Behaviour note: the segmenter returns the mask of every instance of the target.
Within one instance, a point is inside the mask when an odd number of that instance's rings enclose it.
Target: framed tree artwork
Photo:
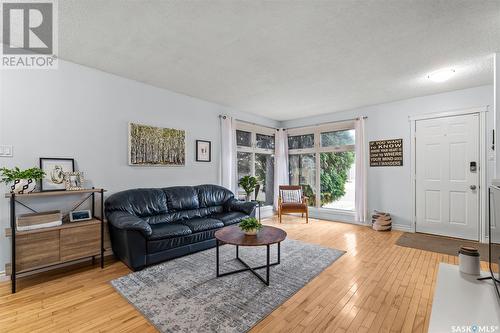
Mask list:
[[[196,140],[196,161],[201,162],[211,162],[211,141],[201,140]]]
[[[183,130],[151,126],[133,123],[129,123],[129,165],[136,166],[185,166],[185,131]]]

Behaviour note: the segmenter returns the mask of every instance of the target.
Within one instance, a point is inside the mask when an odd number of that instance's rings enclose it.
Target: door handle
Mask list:
[[[470,189],[472,190],[476,190],[477,186],[476,188],[476,185],[470,185]]]

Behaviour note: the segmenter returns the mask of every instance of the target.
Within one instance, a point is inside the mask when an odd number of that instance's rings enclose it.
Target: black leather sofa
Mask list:
[[[236,200],[232,192],[222,187],[214,185],[201,185],[199,186],[182,186],[163,188],[137,189],[127,190],[113,194],[105,201],[105,211],[108,222],[112,247],[114,254],[134,271],[139,270],[149,265],[215,246],[214,233],[222,227],[240,222],[244,218],[255,215],[256,203]]]

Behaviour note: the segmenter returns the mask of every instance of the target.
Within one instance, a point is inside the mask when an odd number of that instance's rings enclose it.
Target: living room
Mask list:
[[[494,202],[500,187],[496,150],[500,89],[500,2],[484,0],[402,1],[117,1],[6,1],[2,5],[2,65],[0,79],[0,178],[5,198],[0,201],[0,332],[110,331],[115,332],[292,332],[496,332],[500,324],[500,295],[498,291],[499,234],[495,221],[500,205]]]

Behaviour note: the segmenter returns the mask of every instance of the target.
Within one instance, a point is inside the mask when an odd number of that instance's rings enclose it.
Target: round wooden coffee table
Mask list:
[[[245,235],[238,225],[232,225],[219,230],[215,232],[216,244],[216,271],[217,277],[220,277],[246,271],[250,271],[264,283],[269,286],[270,267],[280,263],[280,243],[285,239],[287,235],[285,231],[275,227],[265,226],[254,236]],[[245,268],[228,272],[220,273],[219,256],[219,246],[222,244],[230,244],[236,246],[236,259],[242,263],[245,267]],[[267,256],[266,265],[251,267],[239,257],[239,246],[266,246],[266,252]],[[270,246],[273,244],[277,244],[277,261],[273,263],[270,263]],[[265,279],[255,270],[266,268],[266,277]]]

